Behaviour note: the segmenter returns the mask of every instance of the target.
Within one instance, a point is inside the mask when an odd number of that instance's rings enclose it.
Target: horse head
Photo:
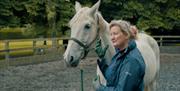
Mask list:
[[[68,43],[67,49],[66,50],[64,54],[64,59],[68,66],[75,67],[78,65],[81,59],[85,58],[95,41],[98,36],[98,16],[97,14],[100,3],[100,0],[97,3],[90,8],[88,7],[81,7],[80,3],[78,2],[76,2],[75,7],[76,13],[70,21],[69,23],[71,31],[71,37]]]

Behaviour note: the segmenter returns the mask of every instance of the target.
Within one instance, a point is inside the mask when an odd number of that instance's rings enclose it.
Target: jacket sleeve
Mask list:
[[[96,91],[134,91],[135,87],[136,89],[137,87],[143,80],[143,76],[145,75],[141,73],[144,73],[141,71],[143,71],[138,61],[137,63],[137,60],[130,60],[130,61],[123,65],[122,69],[120,71],[122,72],[119,72],[119,79],[117,85],[113,87],[103,86],[103,85]]]
[[[102,60],[101,58],[101,62],[99,58],[97,61],[98,66],[99,65],[101,72],[102,70],[103,76],[108,66],[105,62],[105,61],[104,57]]]

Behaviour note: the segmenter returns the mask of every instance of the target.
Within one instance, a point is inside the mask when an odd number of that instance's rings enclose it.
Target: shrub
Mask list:
[[[22,34],[24,30],[24,28],[18,28],[20,27],[15,28],[11,28],[7,27],[5,28],[1,28],[0,31],[0,40],[11,39],[20,39],[24,38],[23,39],[28,37]]]

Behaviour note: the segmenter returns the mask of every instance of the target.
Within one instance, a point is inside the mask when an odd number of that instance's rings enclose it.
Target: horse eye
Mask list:
[[[85,27],[85,29],[90,29],[90,24],[86,24]]]

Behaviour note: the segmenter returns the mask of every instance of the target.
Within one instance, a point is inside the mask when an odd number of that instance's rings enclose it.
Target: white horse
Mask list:
[[[109,28],[109,24],[106,22],[98,11],[99,6],[100,4],[100,0],[97,3],[90,8],[88,7],[81,7],[80,3],[76,2],[75,7],[76,13],[69,23],[70,24],[71,32],[71,39],[68,44],[67,48],[64,54],[64,57],[66,64],[72,67],[76,67],[81,59],[86,57],[90,49],[95,47],[95,40],[99,37],[101,38],[102,46],[109,45],[109,47],[106,53],[105,58],[107,59],[106,63],[109,64],[113,55],[115,54],[115,50],[110,39]],[[146,67],[144,80],[145,86],[145,91],[155,91],[156,82],[159,71],[160,66],[159,59],[160,54],[159,53],[159,48],[156,41],[151,37],[148,35],[139,33],[136,40],[137,46],[141,53],[145,61]],[[97,74],[100,75],[100,80],[103,85],[106,85],[106,81],[98,67],[97,68]]]

